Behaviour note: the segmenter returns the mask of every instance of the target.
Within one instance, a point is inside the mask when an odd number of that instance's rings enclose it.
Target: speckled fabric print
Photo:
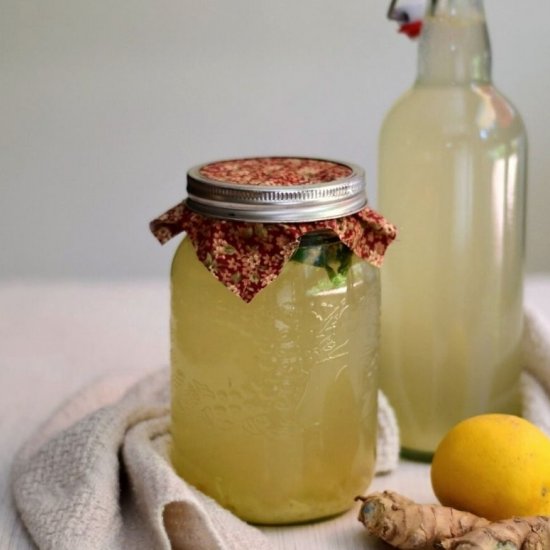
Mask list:
[[[186,232],[194,245],[198,258],[220,282],[248,303],[258,292],[274,281],[297,248],[302,234],[329,228],[359,257],[376,266],[380,266],[387,248],[396,237],[396,229],[379,214],[367,207],[355,214],[341,218],[303,223],[256,223],[210,218],[192,211],[183,202],[152,221],[150,225],[151,231],[162,244],[182,232]]]
[[[203,166],[200,171],[200,175],[211,180],[222,182],[238,184],[276,186],[286,186],[330,182],[350,176],[353,172],[349,167],[335,162],[317,159],[284,157],[265,157],[261,158],[240,159],[216,162]]]

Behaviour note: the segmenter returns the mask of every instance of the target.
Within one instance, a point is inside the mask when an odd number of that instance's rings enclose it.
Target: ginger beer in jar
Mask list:
[[[354,497],[368,487],[374,471],[376,429],[379,316],[379,263],[394,234],[393,227],[366,206],[362,170],[352,165],[312,159],[288,158],[263,158],[218,162],[190,170],[187,201],[153,223],[153,229],[161,240],[181,230],[188,232],[176,253],[172,266],[171,360],[172,364],[172,462],[180,476],[247,521],[266,524],[299,522],[336,514],[351,507]]]

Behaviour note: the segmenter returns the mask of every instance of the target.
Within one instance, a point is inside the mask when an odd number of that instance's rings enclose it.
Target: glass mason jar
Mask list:
[[[174,257],[171,274],[172,296],[171,337],[172,391],[172,462],[180,476],[245,520],[263,524],[292,523],[333,515],[350,508],[356,495],[365,491],[374,473],[377,414],[377,369],[380,297],[378,268],[357,256],[326,223],[336,224],[346,217],[319,223],[319,213],[311,213],[304,197],[316,186],[302,181],[291,205],[280,199],[262,205],[262,193],[289,192],[288,184],[277,186],[271,175],[262,175],[270,187],[252,186],[240,167],[237,182],[246,181],[246,193],[256,193],[255,205],[243,212],[241,198],[230,197],[231,187],[204,176],[204,168],[190,171],[186,207],[194,217]],[[255,238],[264,231],[275,231],[272,256],[281,252],[277,247],[288,238],[287,230],[300,226],[301,234],[279,273],[266,275],[265,287],[251,297],[244,286],[235,289],[233,282],[248,275],[244,268],[258,252],[257,240],[239,260],[241,267],[228,273],[212,275],[212,266],[236,257],[234,234]],[[361,182],[355,198],[344,191],[345,200],[331,198],[329,211],[337,211],[351,197],[356,205],[340,212],[354,213],[364,207],[364,183],[361,171],[349,165],[352,180]],[[206,252],[199,238],[208,225],[219,242]],[[253,159],[258,162],[286,165],[290,159]],[[294,167],[291,161],[284,178],[295,183]],[[216,245],[224,253],[212,260]],[[284,212],[285,223],[273,222]],[[314,164],[325,161],[297,159]],[[326,189],[334,184],[324,181]]]

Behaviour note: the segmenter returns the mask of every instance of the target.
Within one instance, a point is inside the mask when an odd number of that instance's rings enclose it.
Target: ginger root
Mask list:
[[[443,540],[462,536],[476,528],[488,525],[489,521],[466,512],[460,512],[451,508],[433,505],[422,505],[396,493],[385,491],[381,493],[375,493],[365,498],[359,497],[363,502],[360,513],[359,519],[365,526],[369,533],[402,550],[414,550],[429,547]]]
[[[531,516],[529,517],[516,517],[491,523],[483,528],[473,530],[462,536],[441,541],[437,546],[443,550],[544,550],[550,548],[550,517],[544,516]]]
[[[518,517],[491,523],[490,521],[470,513],[443,506],[418,504],[403,496],[389,491],[374,493],[366,497],[357,497],[363,502],[358,519],[367,527],[368,532],[400,550],[417,550],[430,547],[445,550],[550,550],[550,517]]]

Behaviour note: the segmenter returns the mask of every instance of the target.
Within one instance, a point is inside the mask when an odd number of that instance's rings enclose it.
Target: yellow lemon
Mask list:
[[[539,515],[550,515],[550,438],[530,422],[516,416],[500,414],[487,414],[470,418],[458,424],[443,438],[434,455],[431,468],[432,487],[437,497],[443,505],[471,512],[491,520],[505,519],[514,516]]]

